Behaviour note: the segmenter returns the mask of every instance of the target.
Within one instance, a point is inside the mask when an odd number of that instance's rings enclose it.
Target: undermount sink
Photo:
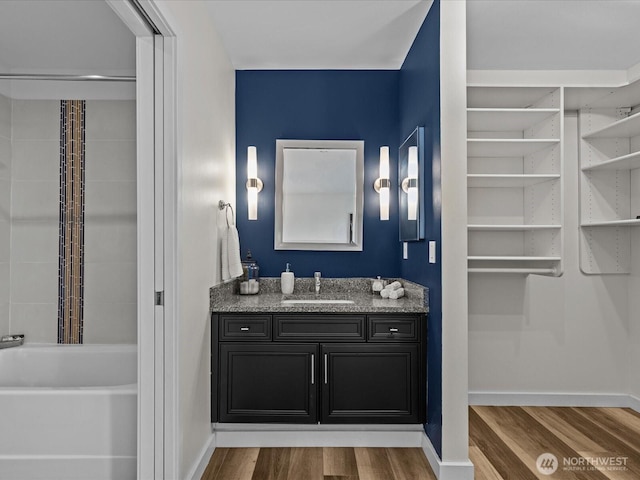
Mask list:
[[[355,301],[340,299],[341,300],[333,299],[290,299],[288,300],[282,300],[281,303],[284,304],[353,304]]]

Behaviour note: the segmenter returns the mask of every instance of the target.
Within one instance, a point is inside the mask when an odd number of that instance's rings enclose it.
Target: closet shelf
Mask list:
[[[468,157],[521,157],[558,145],[560,141],[559,139],[497,139],[475,138],[467,138],[467,153]]]
[[[467,108],[467,131],[522,131],[558,113],[560,109],[548,108]]]
[[[633,227],[640,226],[640,219],[626,219],[624,220],[613,220],[609,221],[589,222],[582,223],[580,227]]]
[[[521,188],[549,181],[560,179],[560,174],[469,174],[467,177],[467,184],[469,188]]]
[[[604,127],[584,135],[583,136],[584,139],[597,138],[628,138],[640,135],[640,112],[614,122]]]
[[[494,261],[498,262],[505,261],[505,262],[512,261],[540,262],[560,261],[562,257],[554,256],[518,256],[508,255],[506,256],[468,256],[468,261]]]
[[[523,231],[542,230],[546,230],[561,229],[561,225],[533,225],[511,224],[470,224],[467,226],[469,231]]]
[[[593,165],[583,167],[581,171],[613,170],[632,170],[640,167],[640,151],[621,156]]]
[[[526,274],[551,275],[557,275],[557,270],[553,268],[502,268],[496,267],[494,268],[468,268],[468,273],[503,273]]]

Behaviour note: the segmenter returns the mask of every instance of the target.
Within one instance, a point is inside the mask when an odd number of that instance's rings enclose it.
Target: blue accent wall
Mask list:
[[[321,271],[324,277],[376,276],[397,277],[400,273],[401,252],[398,241],[397,200],[392,194],[389,221],[379,221],[379,197],[372,187],[379,170],[379,147],[385,145],[390,146],[390,167],[392,185],[397,185],[397,158],[399,133],[398,71],[236,71],[236,189],[237,221],[243,258],[249,248],[259,264],[261,276],[279,276],[288,261],[297,277],[312,277],[314,271]],[[364,140],[364,207],[363,252],[278,251],[274,250],[275,152],[275,139]],[[259,195],[258,220],[252,221],[247,220],[246,175],[246,152],[249,145],[256,145],[258,160],[258,176],[264,181],[264,188]]]
[[[278,276],[289,261],[296,276],[309,277],[318,269],[326,277],[400,276],[428,287],[430,307],[427,347],[427,420],[425,430],[440,457],[442,448],[442,329],[440,193],[440,97],[439,70],[440,0],[435,0],[400,70],[396,71],[237,71],[236,76],[236,156],[237,222],[243,256],[249,248],[261,266],[261,276]],[[365,141],[364,248],[362,252],[274,251],[275,141],[279,139],[339,139]],[[390,221],[379,221],[378,196],[372,186],[378,175],[379,146],[389,145],[392,188],[397,188],[397,154],[399,145],[418,126],[425,126],[425,187],[424,204],[426,224],[424,241],[408,243],[409,260],[402,260],[402,246],[399,241],[397,195],[391,195]],[[258,221],[247,221],[246,176],[246,152],[249,145],[257,146],[259,177],[264,181],[264,190],[259,194]],[[428,264],[428,240],[436,240],[438,247],[437,264]]]
[[[427,375],[427,417],[426,432],[439,455],[442,449],[442,308],[440,248],[441,242],[440,163],[440,70],[439,66],[440,2],[435,0],[400,70],[400,138],[406,137],[418,126],[425,126],[425,203],[420,207],[425,209],[425,240],[408,244],[408,260],[401,260],[401,277],[429,287],[429,303]],[[428,264],[428,240],[437,241],[437,264]]]

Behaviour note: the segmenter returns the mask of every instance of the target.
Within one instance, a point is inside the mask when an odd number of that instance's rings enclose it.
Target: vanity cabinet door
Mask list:
[[[316,406],[317,402],[318,344],[294,344],[280,345],[255,342],[255,344],[243,343],[220,343],[220,383],[219,422],[246,422],[259,423],[263,422],[290,423],[315,423],[317,419]]]
[[[418,381],[419,375],[419,346],[415,344],[321,344],[322,364],[322,423],[417,423],[421,421],[418,405],[419,391]]]

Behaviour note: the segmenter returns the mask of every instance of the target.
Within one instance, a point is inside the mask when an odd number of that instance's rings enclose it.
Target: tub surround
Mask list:
[[[373,279],[363,278],[322,278],[320,294],[315,294],[315,280],[311,278],[296,278],[293,295],[285,295],[281,293],[279,278],[260,278],[260,293],[256,295],[238,295],[237,282],[231,282],[210,288],[211,311],[219,313],[387,313],[428,313],[428,290],[420,285],[402,279],[388,279],[388,283],[397,280],[404,284],[405,296],[397,300],[385,299],[372,292]],[[350,300],[354,303],[342,304],[320,303],[307,303],[285,304],[282,300]]]

